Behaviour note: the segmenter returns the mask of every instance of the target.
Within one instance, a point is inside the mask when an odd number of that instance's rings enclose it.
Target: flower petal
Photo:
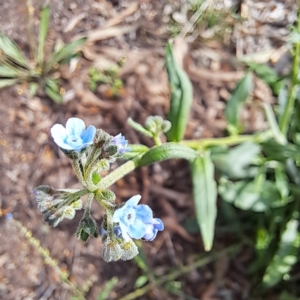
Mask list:
[[[124,208],[126,207],[124,206],[120,208],[119,208],[116,210],[115,211],[113,215],[112,221],[115,223],[119,223],[123,221],[120,220],[124,218],[124,213],[126,212]]]
[[[82,140],[85,145],[90,144],[92,144],[96,133],[96,128],[92,125],[90,125],[87,129],[82,132],[81,135]]]
[[[142,238],[148,241],[153,241],[155,238],[157,234],[158,230],[153,228],[153,226],[151,225],[147,225],[146,232],[145,230],[145,234]]]
[[[146,226],[141,220],[137,219],[136,219],[134,223],[134,224],[129,227],[128,233],[132,238],[136,239],[140,239],[145,235],[146,231]]]
[[[51,134],[55,142],[59,140],[62,142],[66,139],[67,135],[66,129],[60,124],[55,124],[51,129]]]
[[[160,231],[164,230],[164,225],[161,219],[158,218],[154,218],[152,221],[152,223],[155,229],[158,229],[156,230]]]
[[[127,226],[126,227],[123,223],[119,223],[119,226],[121,230],[122,236],[123,239],[127,241],[132,239],[130,237],[130,235],[129,237],[128,230],[129,230]]]
[[[139,205],[134,208],[136,216],[136,218],[140,219],[145,223],[151,223],[153,217],[153,213],[151,209],[148,205],[142,204],[140,205]]]
[[[74,150],[78,151],[78,149],[74,149],[74,147],[64,142],[62,142],[59,140],[57,141],[55,141],[57,145],[61,148],[65,150]]]
[[[125,203],[126,208],[127,207],[132,207],[137,205],[141,198],[141,195],[136,195],[132,197]]]
[[[69,135],[80,136],[85,129],[85,124],[83,120],[78,118],[70,118],[67,120],[66,127],[67,135]]]

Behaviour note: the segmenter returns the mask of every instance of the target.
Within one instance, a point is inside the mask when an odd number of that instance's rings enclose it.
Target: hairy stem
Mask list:
[[[191,140],[181,141],[180,144],[190,147],[196,150],[198,150],[213,146],[217,146],[224,145],[230,146],[246,142],[255,142],[260,143],[269,139],[273,136],[271,131],[266,131],[255,135],[236,135],[227,137],[219,138],[211,138],[195,140]]]
[[[122,178],[129,173],[139,166],[139,162],[141,158],[142,155],[138,155],[138,156],[127,162],[112,172],[101,180],[100,184],[100,188],[102,189],[106,189],[113,184],[118,180]]]
[[[155,135],[154,137],[153,135],[153,140],[156,146],[158,146],[162,145],[162,144],[161,140],[159,136]]]
[[[289,92],[288,100],[285,107],[279,126],[282,133],[286,136],[288,131],[289,125],[294,108],[296,96],[298,88],[298,76],[299,72],[300,52],[300,42],[296,41],[294,45],[293,62],[291,78],[291,84]],[[298,8],[298,16],[297,33],[300,34],[300,8]]]

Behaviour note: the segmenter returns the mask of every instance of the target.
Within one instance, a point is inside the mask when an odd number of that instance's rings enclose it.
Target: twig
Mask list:
[[[204,0],[200,7],[197,10],[193,15],[190,20],[186,23],[179,34],[177,38],[178,38],[182,39],[186,37],[186,35],[190,32],[200,16],[210,5],[211,4],[209,0],[206,1]]]

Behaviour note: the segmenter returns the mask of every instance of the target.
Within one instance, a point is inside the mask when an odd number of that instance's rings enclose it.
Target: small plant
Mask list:
[[[135,195],[123,204],[116,204],[115,194],[107,188],[138,167],[169,159],[185,159],[189,161],[193,186],[196,219],[202,236],[205,251],[210,251],[213,247],[216,217],[218,212],[217,197],[229,207],[245,211],[255,222],[251,225],[256,235],[255,247],[256,251],[256,258],[251,268],[257,279],[256,285],[267,289],[277,284],[283,279],[289,281],[291,268],[298,260],[298,253],[300,246],[299,223],[300,152],[299,123],[299,101],[300,21],[292,34],[293,70],[290,78],[269,77],[270,70],[253,64],[236,86],[226,106],[225,112],[228,136],[221,138],[216,138],[193,140],[183,140],[192,102],[192,85],[186,73],[181,69],[176,61],[170,43],[166,49],[166,64],[171,90],[171,99],[170,108],[166,120],[159,116],[149,116],[143,125],[129,119],[130,126],[153,140],[154,146],[150,149],[143,145],[128,145],[126,139],[120,134],[114,137],[100,129],[91,126],[86,129],[83,121],[76,118],[68,119],[66,128],[57,124],[52,127],[51,132],[55,142],[70,159],[77,177],[83,185],[83,190],[63,190],[45,186],[35,188],[35,195],[38,206],[48,224],[55,227],[63,218],[73,218],[77,210],[82,208],[81,196],[88,195],[83,216],[76,233],[78,238],[85,242],[90,236],[98,237],[98,225],[91,215],[90,209],[92,201],[96,200],[105,212],[101,228],[103,247],[103,256],[106,261],[125,260],[131,259],[138,254],[138,248],[132,239],[152,241],[164,227],[161,220],[153,217],[151,208],[146,205],[138,205],[141,196]],[[243,128],[240,119],[240,111],[253,90],[253,81],[254,73],[271,86],[275,95],[279,94],[279,103],[274,109],[268,104],[262,104],[270,127],[264,131],[250,135],[242,134]],[[144,292],[148,291],[156,278],[146,278],[144,274],[136,285]],[[128,161],[104,177],[102,171],[108,171],[112,162],[121,158]],[[181,288],[175,281],[168,288],[179,294]],[[166,134],[167,142],[162,143],[161,134]],[[160,284],[165,283],[168,279],[161,279]],[[178,275],[171,277],[166,276],[174,281]],[[239,230],[243,232],[243,227],[240,223]],[[240,222],[238,218],[229,220]]]
[[[109,98],[117,98],[122,95],[124,91],[122,78],[121,80],[118,75],[119,71],[119,67],[117,64],[112,67],[108,69],[102,70],[94,66],[92,66],[89,70],[89,75],[90,79],[89,86],[92,91],[95,92],[97,88],[100,84],[106,85],[105,89],[103,92],[104,95]]]
[[[0,88],[28,81],[30,93],[34,96],[40,86],[52,100],[58,103],[62,103],[62,91],[59,79],[55,73],[59,70],[60,66],[67,63],[78,54],[78,47],[82,45],[85,41],[85,37],[64,45],[57,46],[53,53],[46,60],[44,51],[46,38],[49,26],[50,12],[49,6],[45,6],[41,12],[40,26],[38,42],[38,46],[33,60],[29,60],[20,50],[17,45],[6,36],[0,33]]]

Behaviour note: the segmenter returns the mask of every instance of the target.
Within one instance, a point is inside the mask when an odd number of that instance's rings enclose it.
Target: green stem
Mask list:
[[[86,202],[84,214],[86,216],[90,214],[92,202],[94,198],[94,194],[92,193],[91,192],[88,196],[88,198]]]
[[[282,133],[286,136],[288,131],[289,125],[294,108],[295,102],[298,86],[299,63],[300,61],[300,42],[296,41],[294,45],[293,64],[292,68],[291,81],[291,87],[290,87],[288,100],[285,107],[279,126]],[[298,10],[298,16],[297,33],[300,34],[300,7]]]
[[[160,137],[156,135],[154,135],[153,138],[153,140],[156,146],[158,146],[162,145],[162,143]]]
[[[142,156],[143,155],[139,155],[122,165],[118,168],[102,179],[100,183],[100,188],[102,189],[106,189],[113,184],[118,180],[122,178],[129,173],[139,166],[139,162]]]
[[[181,141],[180,144],[190,147],[196,150],[200,150],[207,147],[225,145],[230,146],[246,142],[253,142],[260,143],[267,140],[271,138],[273,134],[272,133],[271,131],[266,131],[255,135],[236,135],[227,137],[219,138],[211,138],[196,140],[191,140]]]
[[[272,131],[266,131],[256,135],[240,135],[227,137],[223,138],[207,139],[198,140],[182,141],[179,144],[192,148],[196,150],[203,150],[203,148],[210,146],[225,145],[229,145],[227,146],[238,144],[249,141],[260,143],[269,139],[272,137]],[[146,166],[156,161],[146,156],[149,155],[147,154],[153,152],[161,147],[165,147],[173,145],[175,143],[166,143],[161,146],[157,146],[150,149],[150,150],[135,157],[118,168],[102,179],[99,185],[99,189],[106,189],[129,173],[135,169],[140,166]],[[179,155],[179,153],[173,151],[172,155],[162,156],[156,160],[160,161],[173,158],[186,158],[186,156]],[[191,152],[195,151],[194,150],[187,148]]]
[[[82,172],[80,165],[80,161],[78,160],[73,160],[72,163],[73,168],[76,175],[80,182],[81,181],[82,183],[85,182]]]

